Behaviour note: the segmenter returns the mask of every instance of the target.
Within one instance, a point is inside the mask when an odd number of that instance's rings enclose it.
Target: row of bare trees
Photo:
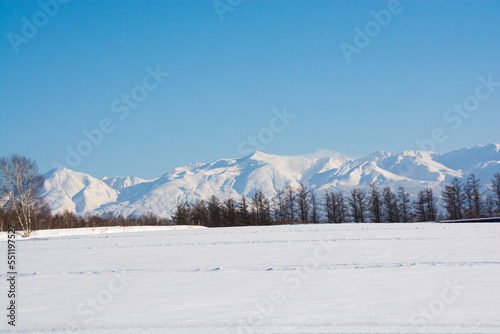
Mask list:
[[[103,216],[91,215],[80,216],[66,210],[62,213],[58,214],[51,214],[50,210],[46,206],[31,214],[32,220],[30,232],[35,230],[56,229],[83,228],[108,227],[115,226],[153,226],[172,225],[172,219],[160,218],[151,213],[138,216],[131,215],[127,217],[119,216],[115,216],[108,214]],[[18,219],[15,211],[11,209],[0,208],[0,231],[7,231],[9,225],[14,225],[16,231],[24,231],[24,235],[28,235],[24,230]]]
[[[442,199],[443,205],[446,210],[448,219],[454,220],[471,218],[492,217],[500,215],[500,173],[496,173],[491,181],[491,185],[489,192],[481,188],[479,179],[473,174],[469,175],[465,182],[457,178],[452,181],[451,184],[447,185],[442,193]]]
[[[185,203],[179,203],[173,218],[174,223],[180,225],[200,225],[212,227],[283,224],[296,223],[318,223],[322,222],[331,223],[360,222],[408,222],[416,219],[413,209],[417,204],[410,202],[410,194],[401,187],[396,194],[389,187],[379,190],[377,186],[372,184],[368,193],[356,187],[347,196],[339,191],[330,191],[325,193],[324,200],[319,201],[315,192],[302,185],[296,190],[290,185],[278,193],[272,201],[266,198],[262,191],[257,190],[249,200],[242,195],[238,204],[232,197],[222,201],[212,195],[208,201],[201,200],[192,205]],[[433,207],[432,213],[424,215],[425,220],[435,219],[435,201],[433,196],[429,205],[424,201],[424,208]],[[430,187],[424,194],[432,194]]]
[[[262,191],[256,191],[251,198],[241,197],[239,203],[232,198],[221,200],[214,195],[207,201],[201,200],[192,205],[185,203],[178,203],[173,220],[176,225],[201,225],[211,227],[305,223],[386,222],[419,222],[451,219],[493,217],[500,215],[500,172],[493,179],[487,197],[482,196],[488,191],[481,189],[478,178],[471,174],[464,185],[458,178],[444,188],[441,199],[446,215],[438,211],[439,200],[431,187],[418,192],[411,201],[411,194],[401,186],[395,192],[389,187],[380,188],[372,183],[367,191],[357,187],[345,194],[340,191],[327,191],[324,195],[323,200],[319,201],[315,191],[301,184],[297,190],[290,185],[278,193],[272,201],[266,198]]]
[[[249,200],[243,195],[239,203],[232,198],[221,201],[215,196],[211,196],[207,201],[202,200],[198,201],[193,205],[186,203],[178,203],[173,220],[174,224],[179,225],[198,225],[212,227],[239,226],[258,225],[269,225],[273,223],[273,219],[271,216],[271,204],[261,191],[256,191],[253,197]]]

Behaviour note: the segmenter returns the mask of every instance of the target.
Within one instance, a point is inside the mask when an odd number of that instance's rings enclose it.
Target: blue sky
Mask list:
[[[34,158],[44,173],[57,164],[97,176],[130,175],[148,178],[157,177],[176,166],[244,155],[252,146],[249,136],[255,137],[261,150],[269,154],[292,155],[311,154],[319,150],[329,150],[357,158],[377,150],[396,152],[408,149],[419,149],[419,141],[439,152],[500,141],[500,86],[479,87],[490,75],[494,82],[500,82],[500,1],[402,1],[399,5],[385,1],[236,1],[220,0],[216,9],[213,1],[150,1],[70,2],[54,6],[54,1],[32,2],[0,2],[0,155],[18,153]],[[368,45],[359,44],[349,63],[341,49],[342,42],[355,48],[356,26],[364,33],[371,28]],[[470,113],[462,114],[447,110],[461,103],[469,103]],[[390,14],[390,21],[385,26],[375,21],[373,12]],[[275,117],[286,108],[291,117],[283,123]],[[483,98],[473,100],[478,88]],[[79,158],[67,158],[72,149]],[[92,144],[83,132],[93,134]]]

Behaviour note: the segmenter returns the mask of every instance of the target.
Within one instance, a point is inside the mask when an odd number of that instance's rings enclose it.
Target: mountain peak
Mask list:
[[[259,151],[254,151],[254,152],[246,157],[248,159],[250,159],[259,161],[268,160],[269,158],[276,157],[273,155],[267,154],[263,152]]]
[[[382,159],[393,156],[395,154],[385,151],[376,151],[378,152],[374,152],[365,157],[365,159],[373,160],[377,160]]]
[[[60,166],[55,168],[54,168],[45,173],[44,176],[47,179],[55,175],[60,175],[72,173],[78,173],[62,166]]]

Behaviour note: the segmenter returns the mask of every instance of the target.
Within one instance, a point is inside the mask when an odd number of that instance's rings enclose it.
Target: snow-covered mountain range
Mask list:
[[[440,192],[446,183],[456,177],[463,178],[472,173],[479,177],[483,185],[488,184],[495,173],[500,172],[500,144],[491,144],[483,146],[479,145],[472,148],[466,148],[442,154],[422,151],[407,151],[397,154],[380,151],[359,159],[352,159],[342,156],[315,158],[270,155],[260,152],[239,159],[223,159],[208,163],[196,163],[174,169],[156,179],[148,180],[132,177],[106,177],[99,179],[83,173],[73,171],[60,167],[45,174],[45,197],[55,214],[67,209],[78,214],[102,214],[110,212],[115,215],[137,215],[151,212],[162,217],[171,217],[178,202],[193,202],[215,195],[222,199],[229,197],[252,196],[256,190],[262,190],[267,197],[272,198],[282,189],[289,184],[297,188],[302,183],[315,190],[320,198],[326,190],[337,190],[348,191],[355,186],[366,188],[373,182],[379,186],[404,187],[413,194],[426,187],[431,187]]]

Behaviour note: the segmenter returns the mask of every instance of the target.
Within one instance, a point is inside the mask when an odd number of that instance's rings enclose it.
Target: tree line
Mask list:
[[[127,217],[120,216],[116,217],[110,213],[101,216],[95,215],[78,216],[67,210],[60,214],[53,215],[43,196],[44,177],[38,173],[38,167],[34,160],[13,153],[10,157],[0,157],[0,231],[7,231],[10,225],[14,225],[15,231],[23,231],[25,236],[30,236],[32,230],[92,227],[162,225],[172,225],[172,219],[160,218],[151,213],[138,216],[131,215]]]
[[[496,173],[491,182],[491,189],[481,190],[480,181],[473,173],[464,182],[457,178],[447,185],[439,198],[430,187],[420,191],[412,198],[411,194],[402,187],[394,190],[389,187],[380,188],[373,182],[366,191],[356,186],[349,192],[327,191],[320,201],[315,191],[302,184],[296,190],[290,185],[278,192],[274,199],[270,200],[259,189],[249,198],[241,196],[238,201],[230,197],[222,200],[213,195],[207,200],[200,200],[193,204],[185,203],[178,203],[172,221],[177,225],[198,225],[212,227],[266,225],[299,223],[318,223],[375,222],[417,222],[434,221],[446,219],[481,218],[500,216],[500,173]],[[438,207],[440,203],[446,212],[439,212]]]
[[[155,226],[172,225],[172,219],[160,218],[151,213],[137,216],[130,215],[127,217],[119,216],[115,216],[109,213],[101,216],[97,215],[90,215],[80,216],[67,210],[63,211],[63,213],[51,214],[50,210],[47,205],[32,212],[32,223],[30,227],[30,232],[35,230],[58,229],[83,228],[108,227],[117,226]],[[9,224],[13,224],[16,231],[24,231],[25,235],[28,235],[23,227],[19,222],[15,211],[11,209],[0,208],[0,231],[7,231]]]
[[[445,186],[439,200],[432,188],[420,190],[411,201],[411,194],[402,187],[395,190],[389,187],[380,188],[372,182],[367,191],[355,186],[350,192],[328,191],[319,199],[315,191],[302,184],[296,189],[289,185],[278,193],[271,201],[261,190],[256,190],[251,198],[241,196],[238,201],[232,198],[221,200],[213,195],[207,200],[200,200],[193,204],[185,203],[178,203],[172,219],[160,218],[151,213],[139,216],[115,216],[111,214],[79,216],[66,210],[60,214],[51,214],[49,207],[42,195],[44,178],[38,172],[38,167],[33,160],[14,154],[11,157],[0,157],[0,231],[7,231],[9,223],[15,225],[16,230],[23,230],[25,235],[29,236],[32,230],[89,227],[161,225],[198,225],[210,227],[244,226],[301,223],[392,222],[417,222],[450,219],[478,218],[500,216],[500,172],[494,175],[489,189],[482,189],[478,178],[473,173],[464,181],[457,178]],[[438,212],[438,204],[442,204],[445,213]]]
[[[494,217],[500,215],[500,173],[496,173],[491,182],[490,192],[486,192],[481,189],[480,183],[480,179],[476,178],[474,174],[470,175],[465,182],[457,178],[447,185],[442,193],[442,201],[447,213],[447,218],[452,220],[472,218]]]

